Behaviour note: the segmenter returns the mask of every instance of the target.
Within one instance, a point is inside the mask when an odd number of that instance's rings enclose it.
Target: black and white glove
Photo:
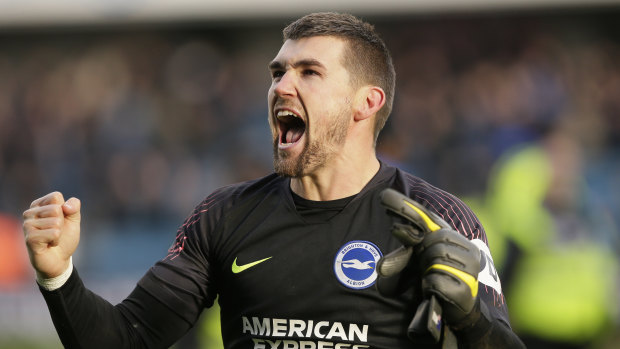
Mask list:
[[[444,320],[454,329],[466,327],[478,318],[473,312],[478,309],[478,274],[480,270],[480,251],[471,241],[453,229],[443,219],[412,199],[392,189],[385,189],[381,195],[381,201],[388,211],[402,218],[402,223],[394,223],[391,233],[402,242],[403,246],[383,257],[377,264],[378,279],[377,286],[379,292],[385,296],[393,296],[402,292],[414,283],[421,283],[424,300],[418,309],[409,329],[409,336],[413,339],[426,329],[438,341],[441,336],[441,328]]]

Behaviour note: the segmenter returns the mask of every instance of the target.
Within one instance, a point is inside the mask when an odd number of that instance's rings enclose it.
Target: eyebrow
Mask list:
[[[300,66],[313,66],[325,69],[325,66],[319,61],[315,59],[303,59],[292,63],[291,65],[294,69]],[[279,70],[284,69],[285,65],[285,64],[280,61],[271,61],[268,66],[270,70]]]

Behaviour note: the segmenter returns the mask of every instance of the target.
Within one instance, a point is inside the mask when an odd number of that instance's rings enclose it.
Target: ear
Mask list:
[[[359,121],[367,119],[376,114],[381,108],[385,103],[385,93],[380,87],[368,85],[361,88],[358,92],[356,102],[357,100],[354,116],[354,121]]]

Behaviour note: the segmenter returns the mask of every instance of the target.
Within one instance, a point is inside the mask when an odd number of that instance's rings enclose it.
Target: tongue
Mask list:
[[[301,129],[290,129],[286,134],[286,143],[294,143],[298,141],[301,137],[303,133]]]

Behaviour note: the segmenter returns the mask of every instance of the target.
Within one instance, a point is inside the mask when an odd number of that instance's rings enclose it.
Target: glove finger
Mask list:
[[[414,286],[420,287],[420,277],[413,277],[411,273],[405,272],[400,273],[396,274],[389,277],[378,277],[376,284],[377,289],[382,296],[387,297],[394,297],[399,295],[410,289]],[[421,295],[421,290],[416,293]]]
[[[476,302],[477,297],[478,283],[476,279],[471,279],[467,282],[459,277],[449,272],[437,271],[425,275],[422,280],[422,288],[424,296],[436,295],[440,299],[443,306],[444,313],[447,319],[452,322],[457,322],[471,312]]]
[[[421,230],[424,232],[430,232],[438,230],[442,228],[448,228],[450,227],[444,220],[434,213],[429,211],[423,206],[417,202],[393,189],[389,188],[382,191],[380,196],[382,205],[387,209],[414,224]]]
[[[425,237],[425,233],[415,228],[410,224],[393,223],[391,234],[396,237],[403,245],[408,246],[414,246],[419,244]]]
[[[421,246],[423,248],[439,243],[446,241],[448,241],[453,244],[461,244],[465,246],[472,245],[471,241],[461,234],[450,228],[442,229],[426,235]]]
[[[401,246],[401,247],[382,257],[377,263],[376,267],[378,275],[384,277],[389,277],[399,273],[407,266],[411,258],[413,252],[413,248],[409,247]]]
[[[383,257],[378,262],[376,268],[378,275],[377,284],[377,288],[380,294],[386,297],[393,297],[403,293],[414,285],[420,285],[420,277],[415,268],[411,267],[410,262],[413,252],[413,248],[402,246]]]
[[[433,269],[422,278],[422,284],[425,297],[428,291],[439,291],[443,294],[456,293],[462,293],[469,298],[476,298],[478,291],[478,282],[476,278],[468,274],[460,272],[458,270],[446,268],[447,269],[436,268],[438,269]]]
[[[463,236],[453,231],[446,231],[442,230],[428,235],[416,251],[421,268],[425,271],[430,267],[437,264],[447,265],[465,272],[473,276],[477,276],[480,270],[480,253],[477,247]],[[425,240],[431,240],[430,243]]]
[[[460,270],[473,276],[477,276],[480,271],[480,254],[474,250],[466,250],[458,246],[443,244],[434,246],[426,251],[418,257],[420,268],[421,266],[423,273],[432,266],[438,264],[446,265]]]

